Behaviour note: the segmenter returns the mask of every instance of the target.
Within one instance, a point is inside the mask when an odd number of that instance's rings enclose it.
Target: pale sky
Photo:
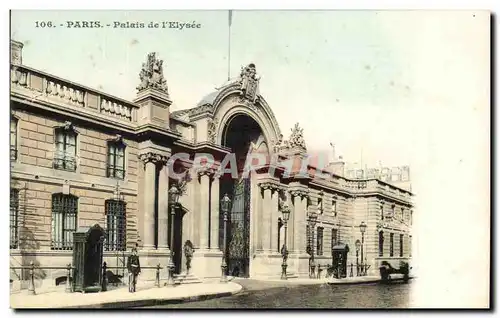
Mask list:
[[[485,19],[476,18],[471,12],[457,12],[323,11],[234,11],[231,32],[231,77],[236,76],[243,65],[254,62],[261,77],[260,91],[274,112],[283,133],[287,136],[295,122],[300,122],[310,152],[322,151],[330,152],[329,141],[336,143],[336,152],[350,162],[361,161],[369,165],[377,165],[380,160],[386,166],[424,164],[432,159],[433,131],[442,128],[433,121],[451,121],[444,113],[453,108],[455,115],[468,110],[487,92],[482,76],[485,69],[467,61],[479,62],[485,55],[485,46],[462,41],[464,36],[485,25]],[[25,64],[129,100],[134,99],[140,68],[148,52],[157,51],[163,61],[174,110],[193,107],[201,98],[227,79],[228,26],[228,11],[13,11],[11,37],[25,43],[23,60]],[[116,21],[125,22],[176,21],[201,23],[201,29],[70,29],[58,26],[69,20],[101,21],[104,25]],[[35,21],[53,21],[57,28],[35,28]],[[473,90],[475,94],[460,94]],[[468,41],[480,40],[473,36]]]
[[[231,76],[236,76],[243,65],[254,62],[261,77],[260,91],[272,109],[286,137],[295,122],[301,123],[309,151],[329,151],[330,140],[336,144],[337,152],[349,161],[358,161],[363,148],[363,161],[369,165],[411,165],[412,190],[417,193],[414,225],[415,271],[422,274],[415,285],[415,293],[419,303],[429,306],[462,306],[465,301],[480,303],[487,295],[489,263],[490,189],[490,27],[489,12],[455,11],[285,11],[237,11],[233,13],[231,64]],[[23,60],[24,64],[129,100],[134,98],[139,72],[148,52],[157,51],[163,61],[174,110],[193,107],[203,96],[227,80],[228,11],[142,11],[120,12],[116,11],[20,12],[12,12],[11,36],[25,43]],[[201,29],[67,29],[58,26],[68,20],[99,20],[104,23],[123,22],[177,21],[202,23]],[[58,28],[35,28],[35,21],[54,21]]]

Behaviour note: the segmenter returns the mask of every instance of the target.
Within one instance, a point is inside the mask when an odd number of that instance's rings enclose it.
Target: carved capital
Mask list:
[[[162,165],[166,164],[168,160],[167,156],[152,152],[146,152],[138,155],[139,159],[145,164],[150,163]]]
[[[275,187],[274,186],[272,183],[268,182],[262,182],[257,185],[263,190],[271,190]]]
[[[292,197],[299,197],[303,199],[308,197],[309,195],[308,191],[307,190],[299,189],[292,189],[294,190],[290,190],[289,192]]]
[[[200,167],[200,168],[196,170],[198,177],[206,176],[213,177],[215,175],[215,171],[213,169],[205,167]]]

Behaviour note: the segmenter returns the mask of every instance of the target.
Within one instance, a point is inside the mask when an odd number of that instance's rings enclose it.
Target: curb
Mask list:
[[[326,284],[331,285],[353,285],[366,284],[370,284],[385,283],[380,279],[375,279],[373,280],[359,281],[347,282],[349,281],[341,282],[329,282]],[[386,284],[399,283],[403,282],[403,278],[394,278],[396,279],[392,279],[387,282],[385,282]],[[416,277],[409,277],[410,281],[414,279]]]
[[[187,296],[179,298],[165,299],[154,299],[134,300],[113,302],[101,303],[97,304],[85,305],[52,308],[55,309],[119,309],[134,307],[139,307],[154,306],[172,304],[184,303],[188,302],[201,301],[230,296],[241,292],[244,288],[240,288],[239,290],[232,292],[224,292],[213,294],[209,294],[193,296]]]

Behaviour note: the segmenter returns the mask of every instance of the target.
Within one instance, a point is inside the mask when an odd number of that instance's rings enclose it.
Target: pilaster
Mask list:
[[[157,228],[158,234],[158,249],[168,249],[169,241],[168,232],[168,220],[169,210],[168,201],[169,179],[167,161],[163,160],[158,162],[159,173],[158,192],[158,224]],[[166,157],[161,158],[166,160]]]
[[[155,210],[156,200],[155,196],[156,174],[156,165],[160,162],[166,162],[167,157],[150,151],[144,151],[139,154],[139,158],[144,164],[145,173],[144,176],[144,188],[142,189],[143,201],[143,207],[142,207],[144,215],[143,231],[142,235],[143,239],[143,249],[154,249],[155,241],[155,236],[157,229],[155,218]]]
[[[210,215],[211,219],[210,226],[210,249],[219,251],[219,245],[220,247],[219,238],[219,207],[220,203],[219,186],[219,178],[215,173],[212,177],[210,192],[211,201],[210,202],[211,206],[210,207]]]
[[[262,225],[262,235],[263,251],[267,253],[271,253],[271,227],[272,201],[272,196],[273,186],[268,183],[261,183],[259,185],[263,192],[262,220],[261,227]]]
[[[209,222],[210,204],[209,206],[210,198],[210,178],[212,174],[213,176],[213,171],[208,169],[201,169],[197,171],[199,183],[199,211],[198,209],[200,223],[198,224],[198,228],[200,237],[199,242],[199,250],[205,250],[209,249]]]

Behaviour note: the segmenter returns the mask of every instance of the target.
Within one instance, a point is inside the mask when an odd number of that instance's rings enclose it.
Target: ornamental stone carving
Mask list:
[[[296,123],[294,127],[294,128],[291,129],[291,134],[289,140],[289,145],[287,145],[291,148],[297,148],[301,150],[306,151],[306,146],[305,141],[303,135],[303,129],[299,127],[299,123]]]
[[[215,170],[213,168],[205,167],[201,167],[196,170],[196,175],[197,173],[198,177],[204,176],[208,176],[210,177],[214,175],[215,174]]]
[[[147,62],[143,63],[141,71],[139,75],[140,79],[140,83],[137,87],[137,91],[140,92],[150,88],[159,90],[163,92],[168,95],[168,91],[167,82],[164,77],[163,68],[163,60],[158,59],[155,52],[147,54]]]
[[[300,189],[296,189],[294,190],[290,190],[289,192],[292,197],[295,197],[308,198],[309,194],[307,190]]]
[[[213,118],[209,120],[208,126],[208,130],[207,134],[208,138],[207,138],[209,142],[214,143],[216,142],[216,135],[218,123],[218,119],[217,118]]]
[[[255,103],[258,97],[258,89],[260,78],[257,77],[255,64],[251,63],[245,67],[241,69],[240,78],[241,88],[240,86],[241,92],[241,96],[248,100],[251,104]]]
[[[269,190],[273,191],[273,192],[281,189],[280,186],[271,182],[262,182],[257,185],[263,190]]]
[[[273,150],[276,154],[281,152],[281,151],[290,149],[289,142],[290,141],[284,140],[283,139],[283,134],[280,134],[277,140],[273,142]]]
[[[156,164],[166,164],[168,160],[168,157],[157,153],[149,152],[145,152],[147,153],[142,153],[138,155],[139,159],[140,160],[145,164],[150,162]]]

